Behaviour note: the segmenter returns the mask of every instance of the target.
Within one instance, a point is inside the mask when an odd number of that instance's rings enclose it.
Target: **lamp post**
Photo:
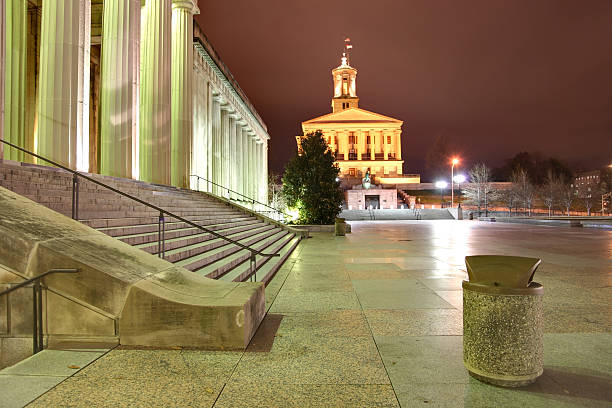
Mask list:
[[[438,181],[435,183],[435,187],[440,189],[441,193],[441,209],[443,205],[443,188],[444,190],[447,186],[448,185],[446,181]]]
[[[453,181],[459,185],[459,190],[460,188],[461,183],[465,182],[466,178],[464,175],[460,174],[457,175],[453,177]],[[459,192],[458,202],[459,200],[459,206],[461,202],[460,203],[461,189]]]
[[[454,206],[454,166],[459,163],[459,160],[457,158],[453,158],[451,162],[452,163],[451,168],[451,208],[455,207]]]

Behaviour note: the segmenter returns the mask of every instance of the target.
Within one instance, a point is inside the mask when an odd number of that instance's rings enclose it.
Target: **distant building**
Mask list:
[[[369,170],[374,184],[387,184],[420,183],[420,175],[404,175],[402,168],[403,164],[401,146],[401,128],[403,121],[359,108],[359,99],[356,92],[356,80],[357,70],[349,65],[347,54],[342,54],[341,65],[331,71],[333,80],[334,92],[331,104],[333,112],[301,123],[303,135],[295,136],[299,150],[302,137],[318,130],[322,132],[330,148],[335,154],[341,177],[345,186],[360,184],[362,179]]]
[[[576,195],[583,195],[586,193],[595,193],[599,190],[601,178],[601,170],[591,170],[577,173],[571,186],[573,188]]]

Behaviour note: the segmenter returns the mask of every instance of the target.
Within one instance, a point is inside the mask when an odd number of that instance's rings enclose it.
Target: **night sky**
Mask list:
[[[351,37],[353,46],[350,63],[358,70],[357,85],[360,107],[403,120],[402,147],[405,173],[424,173],[426,153],[437,136],[442,135],[457,145],[465,166],[482,161],[494,167],[523,150],[562,158],[575,168],[590,169],[612,162],[612,1],[487,0],[445,1],[369,0],[333,1],[243,0],[221,1],[199,0],[201,14],[196,17],[208,37],[266,123],[271,136],[269,160],[271,171],[279,173],[296,149],[294,135],[300,134],[302,121],[331,112],[332,82],[330,70],[339,65],[345,36]]]

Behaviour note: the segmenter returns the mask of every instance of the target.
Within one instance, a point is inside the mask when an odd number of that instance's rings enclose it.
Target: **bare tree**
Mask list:
[[[549,171],[546,179],[544,183],[539,190],[539,195],[544,203],[548,208],[548,216],[550,217],[553,210],[554,206],[559,200],[560,189],[562,184],[559,178],[550,171]]]
[[[516,212],[518,208],[519,197],[516,185],[513,183],[510,187],[499,192],[499,198],[505,205],[508,209],[510,217],[514,208],[515,212]]]
[[[478,214],[481,215],[481,210],[484,206],[485,216],[488,216],[488,204],[494,199],[495,193],[491,180],[491,171],[484,163],[478,163],[469,172],[470,183],[466,183],[464,186],[463,193],[467,199],[467,202],[478,207]]]
[[[578,187],[578,197],[580,201],[584,206],[587,212],[587,215],[590,216],[591,214],[591,210],[596,199],[593,192],[590,185],[582,185]]]
[[[282,192],[282,185],[281,176],[276,174],[270,174],[268,177],[268,197],[269,205],[279,211],[284,212],[287,206],[286,200]]]
[[[531,210],[535,194],[535,190],[534,186],[531,182],[529,176],[525,170],[521,168],[517,168],[513,173],[512,178],[512,183],[514,184],[518,198],[522,203],[524,209],[528,211],[528,215],[531,216]]]
[[[560,189],[560,203],[564,206],[566,211],[566,215],[569,216],[570,208],[573,202],[575,197],[575,193],[573,189],[569,183],[562,183]]]

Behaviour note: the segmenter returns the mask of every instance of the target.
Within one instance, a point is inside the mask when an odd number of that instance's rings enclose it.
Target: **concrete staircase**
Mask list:
[[[287,258],[300,242],[303,233],[292,229],[247,209],[206,193],[93,174],[92,178],[229,238],[260,251],[280,255],[272,258],[256,255],[256,272],[251,278],[250,267],[250,252],[221,238],[201,230],[172,217],[165,216],[164,259],[208,278],[233,281],[257,280],[267,285]],[[96,184],[80,178],[78,218],[80,222],[99,231],[151,254],[159,256],[159,212]],[[73,174],[55,168],[5,161],[0,163],[0,185],[60,213],[71,217]]]
[[[439,220],[454,219],[447,209],[421,209],[417,210],[405,209],[377,209],[372,211],[364,210],[343,210],[339,217],[345,218],[348,221],[361,221],[384,220]]]

